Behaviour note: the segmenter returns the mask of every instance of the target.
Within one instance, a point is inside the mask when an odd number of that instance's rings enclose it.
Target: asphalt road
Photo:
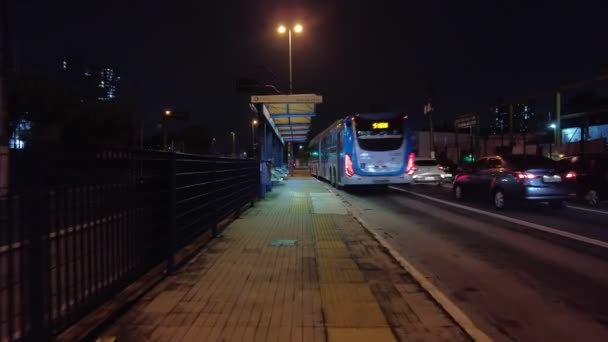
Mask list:
[[[471,318],[480,328],[497,341],[608,341],[608,258],[591,253],[578,245],[571,246],[560,239],[556,240],[535,234],[531,229],[519,229],[511,222],[492,217],[485,217],[411,194],[388,189],[338,191],[353,211],[372,226],[404,257],[411,262]],[[550,228],[560,232],[565,231],[602,242],[608,240],[608,214],[570,208],[554,210],[542,205],[532,205],[499,212],[499,214]],[[406,189],[450,202],[452,198],[449,190],[431,186],[414,186]],[[458,203],[491,213],[497,213],[489,205],[473,202]]]

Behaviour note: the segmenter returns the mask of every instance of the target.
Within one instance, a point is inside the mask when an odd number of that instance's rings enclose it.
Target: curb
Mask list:
[[[354,213],[352,209],[347,207],[347,210],[367,232],[371,234],[374,239],[383,247],[384,247],[400,266],[411,275],[414,279],[431,297],[473,341],[484,342],[488,342],[493,341],[487,334],[477,327],[469,317],[418,270],[392,247],[389,242],[379,235],[375,229],[361,218]],[[328,191],[341,197],[343,201],[348,202],[338,193],[328,188]]]
[[[463,330],[472,340],[482,342],[488,342],[493,340],[475,325],[469,317],[418,270],[395,250],[391,245],[362,219],[351,212],[353,216],[361,225],[369,233],[380,243],[401,266],[405,270],[411,275],[414,279],[433,299]]]

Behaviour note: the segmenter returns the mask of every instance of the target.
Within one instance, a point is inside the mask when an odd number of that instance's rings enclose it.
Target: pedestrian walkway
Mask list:
[[[99,337],[120,341],[397,341],[459,341],[469,339],[462,331],[420,287],[349,214],[340,197],[329,191],[326,185],[312,178],[295,177],[274,188],[267,196],[230,225],[220,238],[214,240],[183,268],[157,286]]]

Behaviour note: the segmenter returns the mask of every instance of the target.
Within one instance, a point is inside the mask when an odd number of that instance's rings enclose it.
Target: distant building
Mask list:
[[[490,130],[492,135],[499,135],[504,134],[509,132],[509,114],[507,105],[502,107],[495,107],[493,111],[493,115],[492,120],[490,123]]]
[[[537,118],[536,113],[533,107],[530,103],[520,103],[514,105],[513,121],[514,123],[514,131],[520,133],[534,132],[537,128]]]
[[[29,139],[31,135],[31,125],[32,127],[31,121],[26,119],[22,119],[15,123],[12,129],[11,135],[9,139],[9,148],[14,149],[22,149],[26,148]]]
[[[61,79],[65,86],[74,90],[81,94],[82,100],[96,100],[110,102],[116,100],[118,86],[121,78],[114,68],[89,65],[75,61],[63,60],[60,65]]]
[[[526,133],[535,131],[537,128],[538,119],[533,105],[529,103],[518,103],[513,105],[513,131],[516,133]],[[492,135],[497,135],[506,134],[510,132],[509,106],[494,107],[493,116],[490,125],[490,130]]]

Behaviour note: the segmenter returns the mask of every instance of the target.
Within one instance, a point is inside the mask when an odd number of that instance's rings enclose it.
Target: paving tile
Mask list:
[[[119,341],[292,341],[296,342],[319,341],[394,341],[396,335],[405,340],[411,337],[458,341],[462,336],[459,330],[450,325],[445,315],[439,315],[421,290],[398,265],[386,257],[386,253],[348,214],[340,198],[330,193],[317,180],[293,178],[267,195],[267,199],[257,202],[255,207],[245,212],[224,231],[222,238],[212,240],[195,258],[175,274],[154,288],[124,316],[105,332],[115,334]],[[271,246],[272,240],[297,240],[293,246]],[[425,326],[425,321],[437,329],[433,331]],[[408,300],[420,311],[411,310]],[[391,302],[393,296],[399,300]]]

